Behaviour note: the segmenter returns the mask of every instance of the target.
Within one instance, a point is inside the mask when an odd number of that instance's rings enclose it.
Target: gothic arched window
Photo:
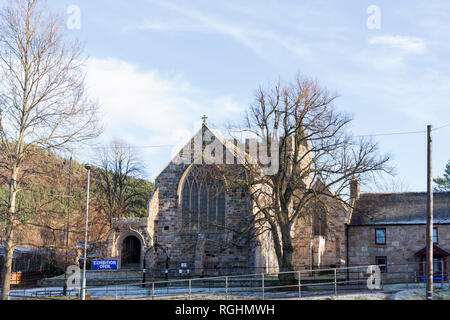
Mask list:
[[[199,230],[198,229],[198,187],[196,181],[194,181],[191,188],[190,201],[190,226],[193,231]]]
[[[217,190],[218,190],[216,186],[212,185],[213,186],[210,186],[208,198],[209,198],[209,206],[208,211],[209,209],[208,221],[211,227],[211,229],[214,229],[214,225],[217,225],[217,199],[216,194],[217,196]]]
[[[327,228],[327,213],[325,208],[321,207],[320,207],[315,210],[313,217],[313,235],[316,236],[326,236]]]
[[[225,198],[224,193],[219,193],[217,199],[217,223],[220,225],[225,225]]]
[[[205,183],[202,183],[200,190],[200,208],[199,212],[200,218],[200,230],[206,230],[207,226],[207,212],[208,214],[207,207],[207,199],[208,201],[207,187]]]
[[[220,181],[218,173],[213,166],[194,166],[185,179],[182,191],[182,228],[186,231],[209,231],[216,230],[218,226],[225,226],[225,195],[223,183]]]
[[[190,191],[190,181],[186,179],[182,193],[182,203],[188,205],[183,205],[182,210],[182,225],[184,229],[188,229],[189,227],[189,223],[190,217],[189,213],[190,209],[189,207]]]

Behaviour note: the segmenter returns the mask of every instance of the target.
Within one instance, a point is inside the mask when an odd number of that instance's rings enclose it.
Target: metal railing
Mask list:
[[[134,279],[109,285],[87,286],[87,297],[98,299],[216,299],[224,300],[233,299],[294,299],[327,296],[336,296],[354,293],[394,292],[412,288],[424,287],[424,278],[420,271],[425,269],[425,263],[406,263],[402,264],[391,264],[375,266],[371,265],[322,269],[300,270],[295,271],[221,276],[214,277],[145,282]],[[11,292],[11,297],[28,297],[33,298],[48,297],[62,297],[62,292],[60,288],[50,287],[46,288]],[[436,288],[450,290],[449,275],[444,268],[445,264],[441,260],[441,266],[434,279]],[[66,293],[72,297],[78,296],[80,290],[70,290]]]
[[[153,269],[149,269],[155,277],[165,278],[167,272],[169,278],[175,280],[185,279],[196,277],[204,278],[222,276],[240,275],[253,274],[257,274],[275,272],[280,268],[276,267],[269,267],[265,266],[261,267],[207,267],[196,268],[194,267],[186,268],[176,268],[172,267],[168,269],[160,266],[164,263],[159,263],[157,268]],[[309,270],[311,266],[305,265],[295,265],[291,267],[296,270]],[[180,276],[180,269],[182,273]]]

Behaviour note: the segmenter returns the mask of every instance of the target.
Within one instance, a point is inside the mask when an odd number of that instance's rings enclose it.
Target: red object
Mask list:
[[[448,277],[447,274],[447,258],[450,254],[444,250],[436,245],[435,243],[433,246],[433,258],[436,258],[444,261],[443,265],[444,281],[446,281]],[[417,252],[415,255],[419,257],[421,262],[420,267],[420,276],[423,277],[424,275],[424,269],[423,271],[424,263],[422,262],[426,261],[426,247]],[[442,274],[442,270],[438,270],[437,273],[434,269],[434,277],[441,277]]]

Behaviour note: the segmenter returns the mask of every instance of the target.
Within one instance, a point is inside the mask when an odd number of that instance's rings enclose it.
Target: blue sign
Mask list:
[[[99,260],[93,260],[91,269],[94,270],[118,270],[118,260],[116,259],[111,259],[103,260],[97,259]]]
[[[442,281],[442,277],[438,276],[434,276],[433,279],[435,281]],[[426,277],[424,276],[422,276],[421,279],[422,281],[426,281]]]

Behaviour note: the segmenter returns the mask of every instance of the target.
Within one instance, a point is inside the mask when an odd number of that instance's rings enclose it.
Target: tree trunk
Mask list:
[[[14,226],[16,197],[17,191],[17,183],[18,169],[14,168],[12,172],[11,180],[9,188],[8,214],[7,214],[5,242],[6,246],[5,258],[5,262],[3,270],[2,285],[2,300],[8,300],[10,291],[10,286],[12,269],[12,265],[14,249],[14,243],[13,239],[14,233]]]
[[[282,243],[283,252],[281,260],[282,264],[280,266],[280,272],[289,272],[291,273],[281,274],[280,273],[279,278],[283,285],[288,285],[292,284],[296,281],[294,272],[293,259],[293,249],[292,240],[290,236],[290,232],[291,226],[287,225],[283,225],[285,226],[281,226]]]
[[[8,223],[5,253],[5,262],[3,268],[2,275],[2,300],[8,300],[10,291],[10,287],[12,268],[13,255],[14,249],[12,237],[13,235],[13,230],[12,226]]]
[[[279,237],[279,233],[275,224],[271,223],[271,229],[273,237],[275,250],[280,271],[281,272],[289,272],[294,271],[293,264],[293,250],[292,241],[290,237],[291,225],[289,224],[284,224],[280,223],[280,227],[281,239]],[[294,272],[285,274],[284,273],[277,275],[282,285],[291,285],[296,281]]]

